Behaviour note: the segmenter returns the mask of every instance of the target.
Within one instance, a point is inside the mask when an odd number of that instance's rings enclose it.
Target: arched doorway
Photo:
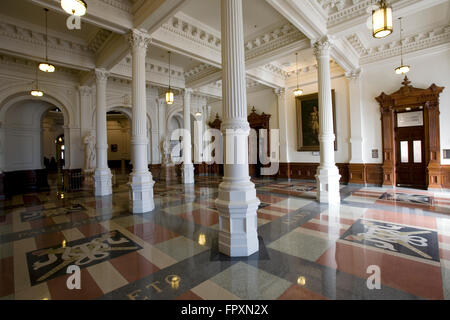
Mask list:
[[[2,108],[2,116],[4,123],[2,130],[2,135],[5,146],[2,158],[4,177],[4,190],[6,194],[17,194],[26,192],[47,190],[52,186],[56,188],[62,186],[62,178],[58,179],[56,175],[60,174],[65,166],[67,150],[63,139],[65,118],[64,114],[58,106],[47,100],[25,97],[21,99],[13,99],[12,102]],[[48,179],[48,173],[53,174],[52,178]],[[56,152],[59,147],[59,153]]]
[[[108,154],[108,165],[115,178],[115,182],[126,182],[128,178],[128,175],[131,171],[131,152],[130,148],[131,134],[131,122],[128,115],[120,111],[112,111],[107,112],[107,128]]]

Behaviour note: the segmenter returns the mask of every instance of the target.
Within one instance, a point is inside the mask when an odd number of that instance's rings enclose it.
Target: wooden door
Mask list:
[[[425,150],[424,126],[415,126],[413,127],[406,127],[396,128],[395,140],[396,146],[396,182],[398,187],[406,187],[424,189],[426,188],[426,173]]]

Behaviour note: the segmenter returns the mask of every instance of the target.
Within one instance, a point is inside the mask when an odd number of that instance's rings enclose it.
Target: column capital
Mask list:
[[[191,88],[186,88],[182,90],[184,91],[183,92],[184,96],[188,95],[192,95],[193,91],[193,89]]]
[[[275,88],[274,91],[274,95],[275,93],[278,97],[284,94],[285,94],[286,91],[285,88]]]
[[[79,90],[81,96],[90,96],[92,93],[92,88],[89,86],[78,86],[78,90]]]
[[[110,72],[103,68],[96,68],[94,71],[95,77],[97,81],[106,81],[110,74]]]
[[[346,72],[345,75],[345,77],[349,80],[355,80],[359,79],[359,78],[361,74],[361,69],[357,68],[359,69],[354,69]]]
[[[330,36],[327,35],[313,42],[314,55],[318,58],[321,57],[325,56],[329,56],[330,50],[331,49],[333,45],[333,41]]]
[[[147,49],[148,46],[151,41],[151,36],[145,31],[136,29],[132,29],[128,35],[128,39],[129,43],[132,48],[138,48]]]

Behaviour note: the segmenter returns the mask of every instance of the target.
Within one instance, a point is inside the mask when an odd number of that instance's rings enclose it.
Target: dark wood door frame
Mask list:
[[[425,146],[426,182],[427,189],[442,188],[443,178],[441,171],[439,115],[439,95],[444,89],[433,84],[427,89],[416,88],[410,85],[411,82],[405,77],[402,87],[396,92],[388,96],[384,92],[376,99],[380,105],[382,128],[383,152],[383,185],[396,187],[396,146],[395,142],[396,114],[394,113],[405,111],[419,111],[422,106],[424,113]]]

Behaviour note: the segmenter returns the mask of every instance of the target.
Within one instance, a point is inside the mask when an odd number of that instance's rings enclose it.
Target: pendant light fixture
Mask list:
[[[294,96],[297,97],[301,96],[303,93],[303,89],[300,89],[299,86],[299,79],[298,72],[299,74],[298,63],[298,53],[296,53],[296,67],[297,81],[297,85],[295,90],[294,91]]]
[[[401,54],[401,62],[400,66],[395,69],[395,73],[399,75],[408,73],[410,71],[410,67],[409,65],[405,65],[403,61],[403,49],[402,28],[402,18],[399,18],[400,22],[400,36]]]
[[[36,79],[35,88],[30,91],[30,95],[31,95],[35,97],[41,97],[45,94],[40,90],[39,91],[38,76],[38,70],[36,67]]]
[[[61,0],[61,6],[63,10],[70,14],[78,16],[82,16],[86,14],[87,9],[87,5],[85,1],[81,0]]]
[[[171,53],[170,51],[168,52],[169,58],[169,87],[167,92],[166,93],[166,102],[168,105],[172,105],[174,102],[174,94],[172,90],[171,89],[170,81],[171,75]]]
[[[377,10],[372,10],[372,19],[373,37],[378,38],[383,38],[389,35],[393,32],[393,18],[392,7],[387,4],[385,0],[380,0],[379,7]]]
[[[51,64],[48,61],[48,30],[47,19],[48,9],[44,7],[45,15],[45,60],[46,61],[39,64],[39,69],[44,72],[51,73],[55,71],[55,67]]]

